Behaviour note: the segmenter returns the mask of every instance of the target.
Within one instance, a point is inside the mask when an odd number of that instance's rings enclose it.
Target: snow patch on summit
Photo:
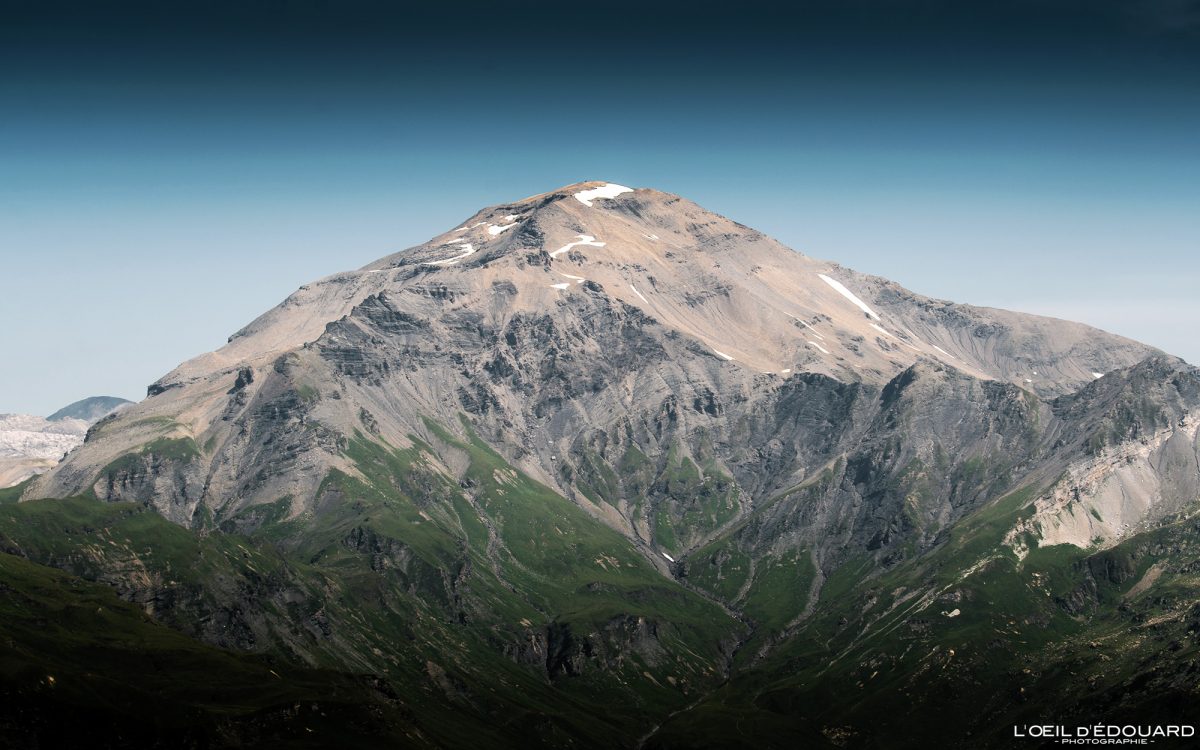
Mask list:
[[[627,192],[633,192],[634,189],[611,183],[607,183],[603,186],[575,193],[574,197],[586,206],[592,207],[594,199],[610,199]]]

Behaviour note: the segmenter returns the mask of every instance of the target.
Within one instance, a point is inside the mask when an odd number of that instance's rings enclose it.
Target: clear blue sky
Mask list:
[[[928,295],[1078,319],[1200,361],[1200,13],[1186,2],[842,2],[777,9],[666,3],[638,8],[602,4],[426,7],[418,16],[391,3],[307,3],[299,14],[280,3],[210,4],[181,15],[174,4],[20,5],[0,32],[0,349],[0,412],[47,413],[73,400],[98,393],[140,399],[145,386],[184,359],[211,348],[301,284],[426,240],[482,207],[590,178],[677,192],[805,252],[890,278]]]

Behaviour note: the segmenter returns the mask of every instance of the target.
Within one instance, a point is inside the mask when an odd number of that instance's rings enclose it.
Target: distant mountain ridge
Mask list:
[[[52,467],[68,452],[81,444],[89,426],[121,406],[132,402],[114,397],[91,397],[68,405],[46,418],[28,415],[0,414],[0,488],[16,485]]]
[[[107,415],[121,406],[134,403],[126,399],[109,396],[95,396],[82,399],[72,403],[56,411],[47,417],[47,421],[56,421],[66,419],[77,419],[89,422],[94,422]]]

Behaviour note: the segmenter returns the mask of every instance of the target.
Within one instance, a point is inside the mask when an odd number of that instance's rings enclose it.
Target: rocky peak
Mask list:
[[[38,489],[53,495],[87,486],[106,465],[158,436],[211,447],[189,455],[186,487],[201,486],[213,499],[230,492],[246,503],[266,492],[299,495],[327,469],[344,465],[338,446],[365,428],[358,415],[371,414],[369,430],[400,446],[424,429],[425,418],[455,425],[462,414],[474,415],[490,439],[518,441],[513,456],[528,473],[572,496],[578,473],[564,470],[562,456],[625,420],[638,451],[652,450],[705,429],[709,441],[738,440],[732,421],[747,404],[771,402],[805,374],[901,393],[904,379],[916,380],[914,403],[945,387],[967,394],[981,381],[1008,384],[1003,392],[1056,396],[1080,389],[1101,373],[1133,364],[1156,350],[1082,325],[925,298],[898,285],[793,251],[768,237],[670,193],[591,180],[484,209],[432,239],[362,268],[308,283],[233,336],[221,349],[186,362],[152,386],[151,397],[104,428],[71,463]],[[283,486],[231,479],[248,470],[246,435],[274,451],[271,430],[297,430],[286,463],[304,467]],[[699,454],[714,450],[694,441],[679,450]],[[208,461],[225,467],[204,481]],[[207,502],[188,489],[186,503]],[[275,365],[287,361],[286,378]]]

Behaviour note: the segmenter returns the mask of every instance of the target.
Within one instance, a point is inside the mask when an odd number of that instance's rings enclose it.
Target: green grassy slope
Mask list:
[[[922,549],[912,543],[883,562],[868,549],[845,550],[837,567],[821,569],[810,543],[749,546],[776,503],[802,508],[827,493],[840,462],[727,525],[728,493],[715,469],[676,459],[667,483],[697,493],[696,518],[661,516],[652,529],[698,537],[718,524],[727,529],[674,567],[686,580],[673,582],[625,538],[509,464],[464,423],[458,433],[432,421],[402,449],[361,433],[345,443],[346,470],[329,472],[310,510],[295,513],[292,497],[235,512],[214,511],[188,530],[135,503],[103,503],[91,498],[15,502],[18,492],[0,492],[0,593],[7,717],[0,729],[27,744],[61,728],[69,711],[88,716],[109,736],[183,745],[328,746],[318,733],[342,727],[349,746],[632,747],[645,737],[645,747],[1005,747],[1013,724],[1179,720],[1197,697],[1200,628],[1200,525],[1182,520],[1099,553],[1063,546],[1016,554],[1003,541],[1041,488],[1027,485],[984,502]],[[612,472],[623,485],[646,466],[634,456]],[[922,473],[905,470],[901,493],[920,494]],[[592,487],[602,503],[611,493],[599,479]],[[979,473],[975,458],[960,473]]]
[[[0,554],[0,733],[6,747],[196,747],[225,743],[252,743],[260,747],[381,747],[426,746],[387,693],[366,679],[331,672],[299,668],[283,661],[227,652],[200,643],[154,621],[138,608],[117,598],[112,589],[8,554]]]
[[[14,502],[0,498],[0,549],[89,580],[109,583],[117,594],[187,635],[285,664],[367,675],[395,697],[389,713],[410,717],[413,735],[444,746],[620,746],[649,731],[658,718],[693,701],[718,682],[739,625],[719,608],[660,574],[628,541],[547,488],[518,472],[472,434],[465,440],[430,422],[428,439],[401,450],[360,435],[345,449],[355,471],[330,473],[320,491],[315,512],[292,515],[290,498],[233,514],[218,513],[188,530],[135,503],[103,503],[92,498]],[[451,453],[466,461],[466,476],[455,482],[434,466],[433,456]],[[82,644],[104,635],[87,623],[76,633]],[[112,713],[114,707],[95,703],[94,711]],[[162,701],[187,704],[167,694]]]
[[[870,566],[848,562],[826,582],[815,614],[781,637],[778,645],[693,709],[673,717],[649,743],[651,747],[785,747],[802,737],[812,746],[887,748],[1008,746],[1013,725],[1131,721],[1177,723],[1187,718],[1200,692],[1195,678],[1200,675],[1200,524],[1184,521],[1125,541],[1114,549],[1091,553],[1067,545],[1034,550],[1022,559],[1004,549],[1000,539],[1024,509],[1029,490],[1007,495],[963,521],[937,551],[874,576]]]

